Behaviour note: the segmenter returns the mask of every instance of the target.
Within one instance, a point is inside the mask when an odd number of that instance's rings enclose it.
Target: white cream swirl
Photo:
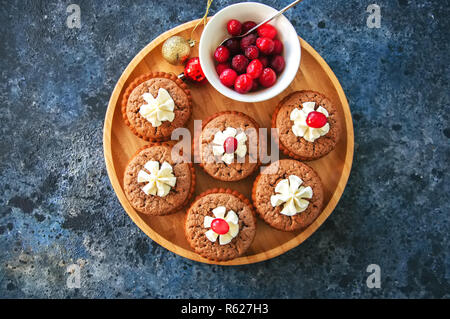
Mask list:
[[[302,104],[302,109],[294,108],[290,115],[290,120],[295,122],[293,123],[292,130],[295,135],[299,137],[303,137],[306,141],[310,142],[314,142],[318,138],[325,135],[329,132],[330,127],[328,121],[324,126],[320,128],[315,128],[308,126],[306,120],[309,113],[315,111],[315,102],[306,102]],[[322,113],[328,118],[329,115],[326,109],[321,106],[319,106],[316,111]]]
[[[213,143],[212,141],[213,154],[220,157],[222,161],[229,165],[234,161],[234,154],[241,158],[243,158],[247,153],[247,147],[245,143],[247,140],[247,135],[243,132],[237,133],[236,129],[231,127],[227,127],[223,132],[221,131],[216,132],[214,136]],[[224,142],[228,137],[232,137],[236,139],[238,144],[236,150],[232,153],[226,153],[225,151]]]
[[[295,175],[290,175],[288,179],[284,179],[278,182],[275,188],[275,192],[279,194],[271,195],[271,205],[274,207],[281,206],[279,205],[284,204],[284,206],[280,213],[287,216],[293,216],[297,214],[306,210],[310,202],[305,199],[311,199],[313,195],[312,188],[309,186],[305,187],[300,185],[303,183],[302,179]]]
[[[139,171],[137,179],[139,183],[147,183],[142,189],[146,195],[156,195],[160,197],[165,197],[170,192],[171,188],[175,186],[176,182],[176,178],[173,173],[173,168],[169,163],[165,162],[159,167],[160,163],[156,161],[149,161],[143,166],[150,174],[143,170]]]
[[[157,97],[155,99],[151,93],[144,93],[142,97],[149,104],[143,104],[140,108],[139,112],[146,120],[150,122],[153,127],[157,127],[161,125],[163,121],[167,121],[172,122],[175,116],[174,110],[175,104],[172,98],[166,89],[162,88],[159,88]]]

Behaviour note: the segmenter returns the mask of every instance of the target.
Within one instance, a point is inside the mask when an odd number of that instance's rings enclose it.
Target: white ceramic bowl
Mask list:
[[[277,12],[278,10],[264,4],[252,2],[245,2],[228,6],[217,13],[211,18],[204,29],[200,39],[199,48],[199,58],[202,69],[209,83],[218,91],[229,98],[240,101],[247,102],[257,102],[267,100],[276,96],[288,87],[295,77],[299,68],[301,55],[300,43],[295,29],[286,17],[282,15],[276,18],[269,23],[277,29],[278,33],[277,38],[282,41],[284,47],[283,54],[286,64],[285,68],[281,74],[277,77],[277,81],[272,87],[261,89],[257,91],[244,94],[239,93],[223,85],[220,80],[215,68],[215,61],[213,55],[216,48],[222,41],[230,36],[227,32],[226,28],[227,22],[231,19],[236,19],[242,22],[250,20],[255,21],[257,24]]]

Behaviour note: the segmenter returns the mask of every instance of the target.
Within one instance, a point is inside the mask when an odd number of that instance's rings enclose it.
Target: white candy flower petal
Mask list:
[[[210,216],[205,216],[204,219],[204,227],[206,228],[210,228],[211,226],[212,221],[215,219],[216,218],[214,218]]]
[[[229,225],[230,229],[229,227],[229,233],[233,238],[237,236],[239,232],[239,226],[236,222],[236,224],[230,223]]]
[[[317,112],[319,112],[323,114],[327,117],[329,117],[329,114],[327,110],[321,106],[320,105],[317,109]]]
[[[245,143],[247,140],[247,135],[243,132],[239,132],[241,133],[238,133],[235,137],[239,144],[240,143]]]
[[[151,177],[149,174],[142,170],[140,170],[138,174],[138,178],[137,179],[139,183],[150,181]]]
[[[230,210],[227,215],[225,219],[228,223],[237,224],[238,222],[238,217],[236,213],[232,210]]]
[[[235,152],[237,156],[242,158],[243,156],[244,158],[247,152],[247,145],[246,147],[245,143],[239,143],[237,148]]]
[[[217,238],[219,235],[212,230],[211,228],[210,230],[208,230],[205,234],[205,235],[211,242],[215,242],[217,239]]]
[[[307,111],[308,113],[312,111],[314,111],[315,106],[315,102],[306,102],[302,104],[303,110],[306,114]]]
[[[229,165],[233,163],[234,159],[234,154],[232,153],[225,153],[222,157],[222,161],[227,164]]]
[[[219,235],[219,244],[221,245],[225,245],[231,242],[233,238],[228,232],[227,234],[221,235]]]
[[[223,147],[223,145],[225,141],[226,137],[223,132],[219,131],[215,133],[213,141],[213,144],[215,144]]]
[[[224,218],[226,211],[226,207],[222,206],[220,206],[212,210],[213,213],[216,218]]]
[[[231,127],[227,127],[223,132],[223,134],[227,137],[235,137],[237,132],[237,130],[236,129]]]
[[[216,156],[220,156],[224,154],[225,150],[223,146],[215,145],[213,145],[213,154]]]
[[[140,183],[147,183],[142,189],[146,195],[158,195],[159,197],[163,197],[167,195],[170,191],[171,187],[174,187],[176,183],[176,178],[173,174],[173,170],[171,165],[165,161],[161,166],[161,170],[159,167],[159,162],[155,161],[148,161],[144,166],[144,170],[140,170],[138,174],[137,181]],[[146,169],[149,173],[145,172]]]

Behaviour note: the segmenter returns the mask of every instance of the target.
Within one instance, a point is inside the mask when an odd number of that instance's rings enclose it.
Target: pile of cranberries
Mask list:
[[[283,50],[283,45],[281,41],[276,39],[277,31],[272,25],[266,24],[260,27],[254,32],[240,39],[232,38],[216,49],[214,53],[214,59],[217,61],[216,70],[219,76],[221,83],[228,87],[233,87],[236,92],[245,93],[258,90],[260,87],[264,88],[271,87],[277,81],[277,74],[281,73],[285,67],[285,61],[281,54]],[[237,36],[245,33],[252,28],[256,26],[256,22],[250,21],[242,23],[237,20],[233,19],[227,22],[227,31],[232,36]]]

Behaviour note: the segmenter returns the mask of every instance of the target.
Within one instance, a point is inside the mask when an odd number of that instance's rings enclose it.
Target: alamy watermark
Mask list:
[[[71,29],[75,28],[80,29],[81,27],[81,10],[79,5],[75,4],[70,4],[66,9],[66,13],[70,13],[71,14],[67,17],[66,22],[67,27]]]
[[[366,12],[370,14],[369,15],[366,20],[366,24],[368,28],[380,28],[381,26],[381,10],[379,5],[375,4],[371,4],[367,7]]]
[[[376,288],[381,288],[381,269],[379,265],[375,264],[371,264],[367,266],[366,272],[371,273],[367,278],[366,283],[367,287],[371,289]]]

